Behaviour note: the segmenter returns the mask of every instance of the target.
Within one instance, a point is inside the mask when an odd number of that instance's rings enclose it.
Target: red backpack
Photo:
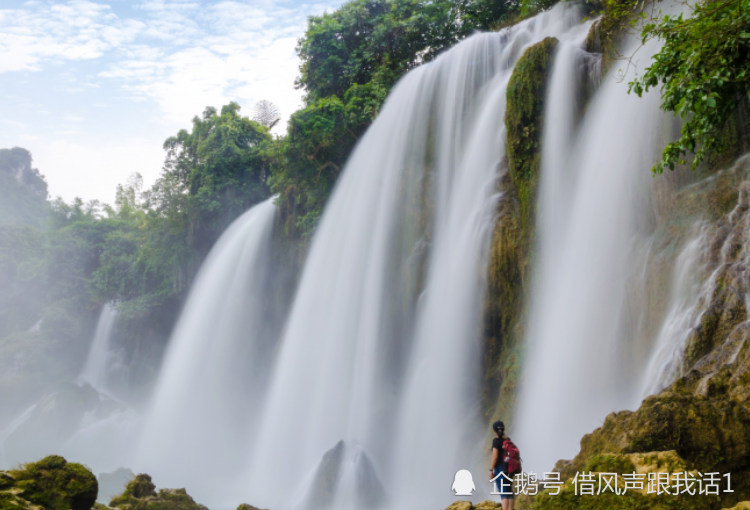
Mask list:
[[[522,460],[520,456],[520,452],[516,445],[508,438],[506,437],[503,442],[504,462],[507,467],[508,475],[512,477],[522,472]]]

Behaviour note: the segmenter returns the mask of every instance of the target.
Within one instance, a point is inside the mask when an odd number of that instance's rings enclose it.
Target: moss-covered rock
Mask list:
[[[110,501],[110,507],[132,510],[209,510],[205,506],[197,503],[187,493],[185,489],[161,489],[157,492],[156,487],[149,475],[145,474],[138,474],[126,487],[124,492]]]
[[[258,508],[248,504],[242,503],[244,504],[240,504],[237,508],[237,510],[262,510]]]
[[[531,236],[535,219],[536,199],[541,158],[540,146],[542,133],[547,84],[553,55],[558,42],[557,38],[547,38],[527,49],[517,63],[507,86],[507,103],[505,115],[505,121],[507,132],[507,149],[510,175],[516,195],[520,203],[521,227],[527,236]]]
[[[450,505],[446,510],[474,510],[474,508],[471,502],[462,500],[461,501],[457,501]]]
[[[502,177],[498,185],[501,195],[497,210],[497,219],[491,245],[487,285],[488,293],[484,314],[484,355],[483,364],[484,384],[483,405],[488,419],[502,418],[512,429],[512,413],[522,355],[521,341],[525,322],[525,309],[530,283],[538,177],[541,158],[540,149],[545,93],[554,50],[558,39],[548,38],[526,50],[516,65],[508,85],[505,121],[507,132],[507,156],[501,164]]]
[[[37,462],[27,464],[18,469],[0,473],[0,509],[5,510],[24,508],[42,508],[46,510],[90,510],[94,504],[98,493],[98,484],[95,476],[85,467],[80,464],[68,463],[64,458],[57,456],[49,456]]]

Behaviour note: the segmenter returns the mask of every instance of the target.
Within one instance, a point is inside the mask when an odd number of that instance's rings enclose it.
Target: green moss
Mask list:
[[[6,491],[0,502],[2,510],[30,504],[41,506],[46,510],[90,510],[94,504],[98,491],[98,484],[95,476],[85,467],[79,464],[67,462],[64,458],[57,456],[49,456],[35,463],[30,463],[1,476],[0,490]]]
[[[206,507],[195,502],[192,497],[188,495],[185,489],[161,489],[157,492],[150,476],[146,474],[139,474],[127,485],[124,492],[111,500],[110,507],[132,510],[207,510]]]
[[[627,473],[633,473],[635,468],[632,462],[629,458],[622,455],[599,454],[588,459],[583,470],[589,472],[600,472],[624,474]]]
[[[530,278],[540,155],[540,144],[543,121],[544,99],[549,70],[557,39],[548,38],[526,50],[516,65],[508,85],[505,119],[507,130],[507,157],[502,164],[507,170],[498,184],[502,197],[498,204],[497,217],[491,247],[487,285],[488,295],[484,312],[484,357],[483,362],[484,384],[483,405],[487,419],[504,419],[512,432],[512,416],[517,380],[523,355],[522,342],[525,320],[525,306],[530,286]]]
[[[127,484],[123,493],[111,499],[109,506],[116,507],[129,503],[134,499],[138,499],[157,496],[155,483],[154,485],[149,474],[138,474],[134,479]]]
[[[541,157],[540,147],[543,123],[543,116],[549,70],[551,66],[553,53],[558,42],[557,38],[548,38],[527,49],[516,65],[507,88],[507,104],[505,117],[510,175],[521,207],[521,227],[527,236],[531,235],[534,225],[537,188]]]
[[[566,485],[559,495],[553,496],[546,492],[538,496],[527,506],[528,510],[685,510],[718,510],[722,508],[720,499],[716,496],[684,495],[680,496],[664,495],[645,495],[639,492],[628,491],[623,494],[617,495],[609,491],[596,495],[576,495],[571,485]]]

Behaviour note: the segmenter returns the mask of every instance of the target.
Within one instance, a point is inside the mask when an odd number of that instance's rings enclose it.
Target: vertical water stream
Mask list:
[[[109,393],[109,375],[113,355],[111,343],[112,330],[117,314],[117,310],[109,304],[105,304],[100,314],[92,343],[87,359],[86,363],[79,377],[81,381],[89,383],[92,387],[101,393]]]
[[[570,113],[558,118],[548,117],[545,131],[540,200],[540,237],[539,274],[531,298],[525,363],[518,403],[517,438],[523,446],[525,465],[537,472],[550,470],[558,459],[571,458],[578,452],[580,438],[598,426],[609,412],[636,407],[640,400],[640,370],[628,364],[626,352],[631,343],[621,337],[621,322],[629,266],[639,229],[650,208],[649,170],[658,154],[664,116],[660,111],[658,90],[640,97],[626,93],[629,76],[618,79],[614,68],[603,80],[578,127],[571,130]],[[547,112],[569,109],[579,91],[571,80],[560,78],[566,71],[561,66],[577,66],[576,57],[563,45],[556,61],[553,82],[549,88]],[[639,53],[646,61],[656,48],[652,43]],[[575,43],[580,49],[584,34],[579,33]]]
[[[270,243],[276,212],[273,197],[246,212],[232,224],[216,243],[201,268],[171,338],[134,458],[136,469],[156,475],[161,486],[185,486],[198,489],[196,496],[202,496],[209,501],[224,489],[222,483],[243,464],[247,441],[253,434],[253,420],[257,412],[257,394],[261,392],[270,354],[271,340],[264,337],[264,301],[270,265]]]
[[[281,344],[255,444],[251,451],[247,493],[262,507],[306,506],[317,492],[314,486],[322,469],[333,481],[325,507],[364,507],[369,494],[357,494],[356,473],[358,463],[345,461],[345,447],[333,448],[341,440],[368,458],[386,490],[389,508],[450,504],[452,474],[471,461],[484,433],[478,429],[479,331],[483,282],[497,196],[495,188],[504,154],[505,88],[516,60],[528,46],[549,36],[560,36],[581,22],[582,13],[576,4],[564,4],[502,32],[472,36],[431,63],[412,71],[395,87],[378,117],[352,155],[329,202],[313,242]],[[296,501],[288,502],[289,482],[300,486]]]

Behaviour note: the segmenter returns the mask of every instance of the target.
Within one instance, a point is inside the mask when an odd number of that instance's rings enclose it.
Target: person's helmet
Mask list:
[[[493,423],[492,427],[495,432],[502,431],[505,429],[504,424],[502,421],[497,421]]]

